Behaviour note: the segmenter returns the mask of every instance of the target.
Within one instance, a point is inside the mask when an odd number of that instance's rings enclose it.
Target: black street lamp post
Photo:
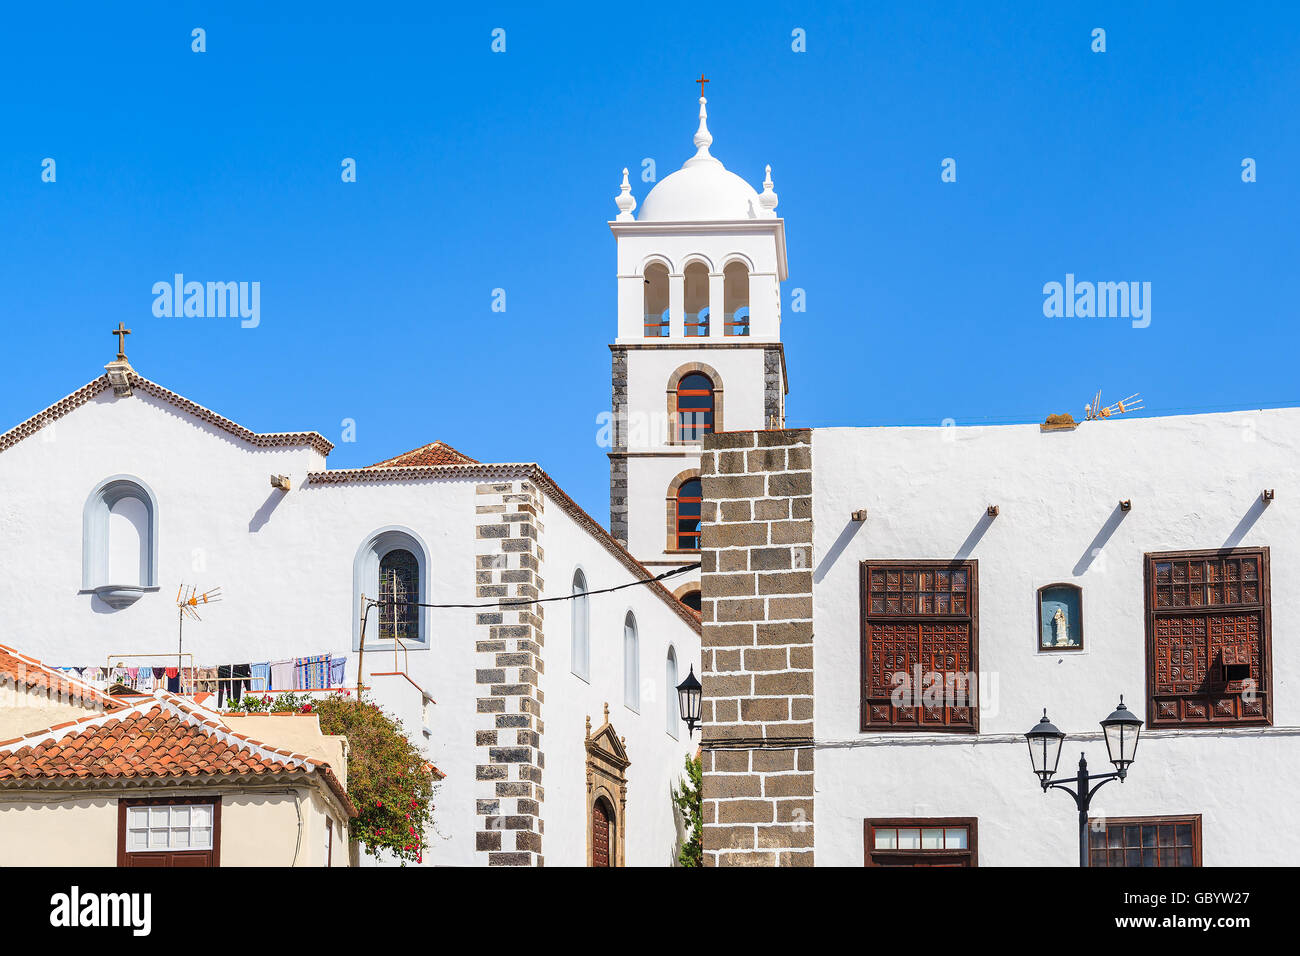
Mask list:
[[[1088,812],[1093,795],[1106,783],[1114,779],[1124,780],[1129,766],[1133,763],[1137,744],[1143,722],[1126,708],[1121,695],[1119,706],[1101,722],[1110,760],[1116,768],[1116,772],[1092,775],[1088,773],[1086,757],[1081,753],[1073,791],[1065,780],[1053,782],[1051,778],[1057,771],[1062,744],[1066,735],[1049,722],[1045,709],[1042,718],[1026,735],[1033,768],[1044,792],[1056,787],[1072,795],[1078,810],[1080,867],[1088,867]]]

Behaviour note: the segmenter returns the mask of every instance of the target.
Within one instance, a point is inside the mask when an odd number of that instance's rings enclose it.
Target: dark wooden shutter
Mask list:
[[[1267,549],[1236,549],[1216,552],[1174,552],[1147,555],[1146,584],[1149,725],[1154,726],[1203,726],[1217,724],[1271,724],[1271,675],[1269,647],[1269,582]]]
[[[861,730],[977,731],[977,672],[978,594],[976,562],[863,562],[861,572],[862,656]],[[939,692],[927,694],[927,683],[933,679],[940,681]],[[907,676],[900,693],[897,674]]]

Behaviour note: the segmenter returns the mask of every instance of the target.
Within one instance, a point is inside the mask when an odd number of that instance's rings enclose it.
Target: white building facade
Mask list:
[[[653,187],[637,211],[625,169],[617,219],[609,224],[617,243],[617,337],[611,345],[613,376],[610,452],[611,494],[610,531],[648,567],[662,570],[698,561],[699,459],[702,438],[715,431],[783,426],[787,383],[781,335],[781,282],[787,277],[784,224],[777,214],[769,166],[761,194],[711,155],[705,101],[701,96],[695,155]],[[698,610],[698,572],[674,579],[677,595]]]
[[[698,620],[657,582],[564,601],[576,591],[597,591],[646,580],[651,575],[534,464],[483,464],[437,443],[369,468],[331,471],[325,463],[331,444],[315,432],[256,434],[140,376],[122,359],[80,390],[0,436],[1,552],[6,572],[0,586],[4,643],[58,667],[247,665],[305,658],[331,659],[339,669],[325,682],[356,689],[363,596],[396,593],[402,601],[486,607],[373,609],[368,616],[362,682],[404,725],[442,775],[425,865],[585,865],[602,853],[609,864],[671,865],[682,831],[669,794],[694,746],[677,717],[673,686],[699,659]],[[202,622],[187,621],[179,659],[177,588],[221,586],[223,601],[201,609]],[[271,691],[293,690],[297,671],[271,668]],[[606,847],[593,847],[593,828],[601,829]]]
[[[1101,787],[1088,814],[1090,865],[1285,865],[1300,857],[1300,837],[1275,824],[1300,785],[1299,598],[1288,585],[1300,563],[1300,515],[1289,504],[1300,463],[1300,409],[1165,418],[1088,421],[1076,427],[840,428],[723,434],[706,439],[703,578],[706,862],[711,865],[1078,865],[1079,841],[1075,804],[1061,792],[1041,792],[1023,736],[1045,712],[1066,735],[1055,780],[1072,779],[1082,751],[1093,774],[1112,771],[1099,723],[1123,700],[1145,724],[1128,779]]]

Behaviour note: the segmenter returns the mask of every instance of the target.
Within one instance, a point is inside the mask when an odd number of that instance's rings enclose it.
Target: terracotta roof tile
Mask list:
[[[123,708],[125,704],[87,683],[56,669],[42,664],[39,660],[20,653],[12,648],[0,644],[0,686],[9,685],[28,690],[43,691],[52,696],[83,703],[88,707],[111,711]]]
[[[442,441],[435,441],[397,456],[366,467],[371,468],[406,467],[450,465],[478,464],[478,462]]]
[[[239,775],[252,774],[317,774],[353,817],[357,813],[328,763],[282,750],[276,750],[235,732],[177,696],[159,691],[150,699],[117,712],[91,716],[0,743],[0,785],[52,778],[94,779]]]

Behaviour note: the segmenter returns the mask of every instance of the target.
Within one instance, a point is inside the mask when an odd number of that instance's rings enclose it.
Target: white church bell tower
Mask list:
[[[711,432],[785,427],[786,370],[780,332],[781,282],[787,278],[784,224],[775,211],[778,202],[768,166],[761,193],[711,155],[705,97],[700,97],[694,156],[652,188],[638,210],[625,169],[616,204],[620,212],[610,226],[617,243],[618,324],[613,356],[610,530],[654,574],[699,560],[700,466],[701,438]],[[699,610],[699,571],[666,581],[679,598]]]

